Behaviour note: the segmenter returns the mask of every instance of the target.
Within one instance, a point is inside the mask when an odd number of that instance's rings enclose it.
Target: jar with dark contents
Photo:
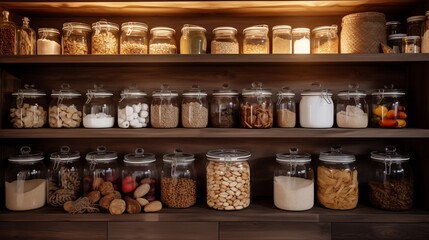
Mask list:
[[[239,126],[239,111],[240,107],[239,94],[237,90],[230,89],[228,84],[224,84],[221,89],[214,90],[211,101],[210,110],[210,119],[212,127],[223,128],[231,128]]]
[[[388,21],[390,22],[386,22],[386,36],[389,37],[391,35],[399,34],[403,34],[405,33],[403,29],[402,23],[398,21]]]
[[[0,23],[0,55],[16,55],[17,53],[16,40],[17,42],[17,29],[15,23],[9,21],[9,11],[2,11],[2,20]]]
[[[389,35],[388,38],[387,42],[388,46],[392,48],[394,54],[395,53],[402,53],[403,51],[403,38],[407,37],[406,36],[406,34],[395,34],[393,35]]]
[[[407,126],[408,117],[407,114],[407,109],[405,99],[405,94],[404,90],[398,89],[394,89],[392,85],[389,89],[386,87],[382,89],[378,89],[372,92],[371,117],[372,127],[391,128],[403,128]]]
[[[242,93],[243,99],[241,106],[241,123],[242,127],[247,128],[271,128],[273,125],[273,105],[271,99],[272,94],[271,90],[266,88],[262,88],[262,84],[259,82],[252,83],[252,88],[244,89]]]
[[[414,16],[407,18],[407,36],[417,36],[421,37],[423,35],[422,33],[423,25],[425,22],[426,17],[423,15],[419,16]]]

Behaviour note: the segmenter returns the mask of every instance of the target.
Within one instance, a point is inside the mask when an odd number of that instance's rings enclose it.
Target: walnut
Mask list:
[[[126,211],[131,214],[141,213],[141,206],[137,200],[131,198],[127,198],[126,201]]]
[[[123,213],[126,209],[126,202],[124,200],[120,199],[114,199],[111,203],[109,207],[109,212],[113,215],[119,215]]]
[[[100,200],[101,196],[100,191],[96,190],[94,191],[90,191],[92,192],[88,193],[86,197],[88,197],[89,201],[93,204],[98,202]]]
[[[99,186],[99,190],[103,196],[107,195],[114,192],[114,188],[112,183],[110,182],[104,182]]]
[[[115,198],[115,195],[112,193],[111,193],[107,195],[102,197],[99,202],[100,209],[101,208],[107,210],[108,210],[111,203]]]

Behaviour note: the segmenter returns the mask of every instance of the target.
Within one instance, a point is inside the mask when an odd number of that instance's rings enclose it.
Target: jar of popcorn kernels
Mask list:
[[[47,120],[46,93],[42,91],[35,89],[33,85],[25,85],[24,89],[20,89],[12,94],[13,98],[13,102],[10,111],[10,120],[13,128],[40,128],[44,126]]]

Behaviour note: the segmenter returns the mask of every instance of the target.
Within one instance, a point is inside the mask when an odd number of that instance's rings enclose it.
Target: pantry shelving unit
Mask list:
[[[113,216],[106,213],[77,215],[70,215],[61,210],[48,207],[26,212],[13,212],[5,209],[3,200],[0,207],[0,239],[24,238],[41,239],[287,239],[428,239],[429,235],[429,93],[429,54],[277,55],[205,55],[84,56],[0,56],[0,181],[3,182],[8,156],[24,145],[29,145],[32,149],[44,151],[46,155],[66,145],[84,154],[103,144],[121,156],[139,147],[156,154],[160,166],[162,154],[171,152],[177,147],[196,154],[199,189],[198,205],[187,209],[164,209],[159,213]],[[119,92],[133,82],[149,93],[164,83],[181,92],[196,83],[210,92],[225,83],[238,90],[249,86],[254,81],[260,81],[275,92],[287,85],[298,93],[316,80],[335,92],[347,88],[348,84],[357,82],[363,90],[380,88],[389,83],[405,90],[409,109],[409,126],[404,129],[305,129],[301,128],[287,129],[278,128],[266,129],[218,129],[214,128],[196,129],[152,129],[121,129],[116,127],[111,129],[12,129],[8,118],[12,92],[26,84],[32,84],[48,92],[59,87],[64,81],[84,94],[95,83],[103,83],[105,88],[114,92],[117,100]],[[168,26],[177,30],[176,39],[180,37],[181,26],[187,22],[207,27],[207,38],[211,39],[211,30],[222,25],[230,25],[242,30],[248,26],[264,23],[270,25],[289,24],[295,27],[315,27],[321,25],[341,24],[342,16],[359,11],[378,11],[386,13],[388,20],[404,20],[409,16],[423,14],[429,7],[429,2],[420,0],[383,0],[365,1],[361,0],[307,1],[115,1],[0,1],[0,9],[8,9],[17,24],[24,15],[30,17],[30,25],[35,29],[42,27],[61,27],[62,23],[72,21],[91,23],[103,18],[113,22],[138,21],[147,23],[149,27]],[[348,211],[334,211],[317,206],[306,212],[287,212],[275,208],[272,201],[272,177],[276,153],[287,151],[291,146],[310,153],[315,161],[319,152],[329,150],[330,146],[341,144],[344,150],[357,156],[360,187],[360,204],[356,209]],[[205,154],[208,150],[222,147],[244,148],[251,151],[252,205],[243,211],[227,212],[211,210],[205,206]],[[401,151],[410,153],[415,177],[415,203],[412,210],[401,212],[382,211],[369,206],[366,196],[366,185],[370,167],[369,153],[374,150],[381,150],[388,144],[394,145]],[[4,186],[0,186],[0,196],[4,200]]]

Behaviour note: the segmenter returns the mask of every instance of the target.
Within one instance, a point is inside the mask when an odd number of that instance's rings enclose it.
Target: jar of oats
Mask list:
[[[62,55],[84,55],[89,54],[90,47],[90,35],[91,29],[89,25],[84,23],[76,22],[68,22],[63,24],[62,43]]]
[[[152,94],[152,100],[150,108],[150,121],[153,128],[177,128],[179,121],[179,113],[178,96],[178,92],[173,90],[169,90],[167,85],[163,85],[160,90],[155,90]]]
[[[51,97],[51,102],[49,106],[49,126],[52,128],[75,128],[80,127],[82,120],[82,113],[81,94],[75,90],[71,89],[69,84],[62,84],[60,89],[52,90]]]
[[[238,30],[232,27],[218,27],[214,29],[213,30],[214,37],[211,43],[211,54],[239,54],[239,44],[236,37],[237,31]]]
[[[120,54],[148,54],[148,42],[147,33],[148,27],[145,23],[137,22],[126,22],[121,25],[120,48]]]
[[[278,127],[287,128],[291,128],[295,127],[296,123],[296,106],[294,98],[296,93],[292,92],[289,88],[283,88],[282,90],[277,93],[277,102],[276,106],[277,118],[277,123]]]
[[[101,20],[92,24],[92,37],[91,39],[92,51],[91,53],[95,55],[112,54],[118,54],[119,44],[119,25],[115,23],[109,22],[105,19],[101,19]]]
[[[35,89],[34,86],[26,85],[25,84],[24,89],[20,89],[12,94],[13,98],[13,102],[10,109],[10,120],[13,128],[40,128],[44,126],[47,120],[46,93],[42,91]]]
[[[207,94],[204,90],[200,90],[198,86],[193,86],[191,89],[183,92],[182,97],[181,113],[182,119],[181,117],[183,127],[188,128],[203,128],[207,127],[208,121],[208,111]]]
[[[270,52],[270,41],[268,35],[269,30],[267,25],[256,25],[247,28],[243,30],[244,39],[243,40],[243,53],[246,54],[269,54]]]
[[[151,32],[152,36],[149,43],[149,54],[176,54],[177,52],[176,42],[174,34],[175,34],[175,30],[171,28],[165,27],[154,27],[156,28],[152,28],[150,32]]]

